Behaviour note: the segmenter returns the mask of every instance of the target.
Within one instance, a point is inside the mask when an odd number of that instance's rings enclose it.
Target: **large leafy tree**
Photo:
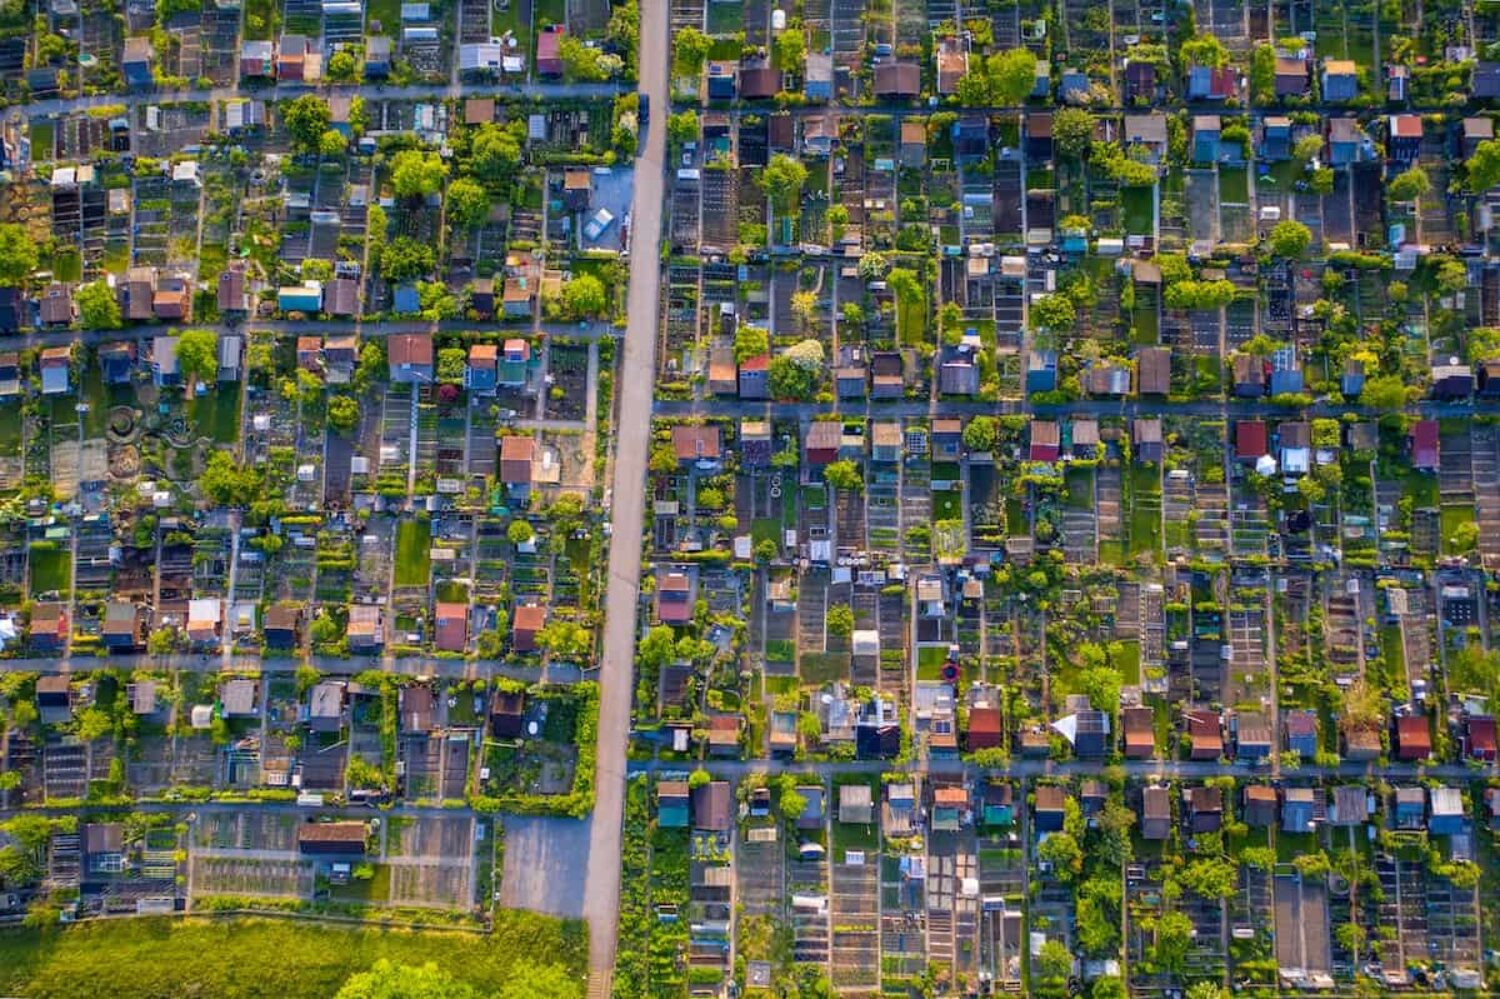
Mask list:
[[[591,274],[582,274],[574,277],[563,289],[563,303],[569,315],[578,319],[597,317],[602,314],[607,306],[607,293],[603,282],[597,277]]]
[[[1479,143],[1467,162],[1467,188],[1474,193],[1482,193],[1500,183],[1500,140],[1490,140]]]
[[[1053,139],[1056,150],[1063,158],[1075,160],[1081,159],[1087,152],[1094,135],[1095,121],[1093,114],[1085,109],[1068,107],[1059,109],[1054,115],[1053,126]]]
[[[335,999],[480,999],[474,989],[432,963],[419,966],[398,964],[382,958],[368,971],[351,976],[337,994]]]
[[[1301,259],[1309,249],[1312,239],[1312,233],[1305,224],[1289,219],[1277,223],[1272,229],[1268,238],[1268,248],[1274,256],[1289,259]]]
[[[412,149],[397,152],[391,161],[391,181],[396,196],[405,198],[424,197],[437,193],[441,189],[448,172],[447,164],[435,153]]]
[[[114,291],[103,281],[95,281],[80,288],[75,296],[75,301],[78,306],[80,321],[85,330],[119,329],[122,324],[122,314]]]
[[[481,185],[468,178],[461,178],[452,182],[447,191],[445,201],[448,218],[456,225],[466,228],[476,228],[482,224],[488,216],[490,208],[490,197]]]
[[[218,336],[212,330],[187,330],[180,336],[177,346],[177,356],[179,368],[184,377],[191,377],[204,382],[212,381],[216,378],[218,369]]]
[[[332,122],[332,113],[326,101],[314,94],[304,94],[280,107],[282,123],[297,148],[304,151],[319,150],[321,138]]]
[[[677,31],[674,38],[673,51],[673,70],[676,75],[686,77],[695,77],[701,70],[711,48],[711,39],[696,27],[688,26]]]
[[[1034,87],[1037,62],[1035,55],[1022,46],[989,56],[987,64],[993,99],[1002,105],[1013,106],[1023,103]]]
[[[39,258],[37,244],[22,224],[0,224],[0,286],[9,287],[20,286],[37,267]]]
[[[776,210],[783,213],[790,211],[797,201],[808,178],[808,171],[800,161],[784,154],[777,154],[762,171],[759,180],[762,187],[771,199]]]
[[[511,127],[488,123],[479,127],[470,144],[471,166],[475,174],[485,182],[494,185],[508,182],[521,162],[522,150],[520,139]]]

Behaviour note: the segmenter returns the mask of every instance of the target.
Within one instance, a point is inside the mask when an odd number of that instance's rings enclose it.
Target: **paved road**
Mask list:
[[[223,87],[214,89],[158,90],[67,99],[61,98],[36,101],[11,109],[35,117],[69,113],[91,108],[221,101],[244,97],[269,101],[290,99],[308,93],[361,95],[368,100],[445,100],[454,95],[452,84],[423,84],[401,87],[367,83],[320,87],[302,83],[281,83],[262,86]],[[504,85],[464,85],[464,97],[500,97],[548,100],[613,97],[623,89],[616,83],[565,83],[559,82]]]
[[[1333,766],[1304,765],[1293,771],[1283,771],[1281,779],[1287,781],[1358,778],[1467,780],[1486,779],[1500,774],[1500,766],[1477,768],[1462,764],[1364,763],[1346,762]],[[1086,776],[1098,777],[1109,765],[1097,760],[1075,760],[1059,761],[1017,758],[1000,767],[981,768],[958,759],[930,759],[906,769],[922,774],[962,774],[974,778],[992,775],[1021,778]],[[737,761],[711,760],[702,766],[715,777],[736,778],[762,773],[787,773],[832,776],[843,774],[880,774],[899,769],[889,760],[863,760],[836,762]],[[1245,779],[1272,779],[1269,769],[1235,762],[1164,760],[1126,760],[1112,766],[1129,777],[1189,780],[1229,775]],[[630,774],[676,773],[692,770],[699,764],[679,761],[638,760],[627,763]]]
[[[634,533],[643,522],[646,467],[653,399],[660,277],[659,251],[664,200],[665,140],[664,120],[669,104],[667,73],[667,0],[645,0],[641,5],[640,82],[654,109],[655,121],[647,127],[642,152],[636,163],[631,252],[632,259],[627,301],[628,323],[618,384],[619,400],[615,434],[612,523],[620,528],[610,548],[602,667],[595,806],[592,817],[584,912],[590,928],[590,964],[595,990],[606,993],[615,954],[618,918],[625,767],[634,681],[633,670],[641,564],[639,544]]]
[[[1126,417],[1168,415],[1199,416],[1212,419],[1253,417],[1295,419],[1327,416],[1336,418],[1348,412],[1375,417],[1391,412],[1351,403],[1318,402],[1303,408],[1279,406],[1267,401],[1233,397],[1223,400],[1109,400],[1085,399],[1059,404],[1039,404],[1032,400],[1011,399],[997,402],[966,399],[943,399],[940,415],[1002,414],[1006,415]],[[823,403],[772,403],[725,398],[712,400],[706,407],[699,401],[679,400],[661,401],[656,404],[656,416],[683,418],[708,415],[716,417],[792,420],[811,419],[835,411],[844,416],[868,415],[879,418],[917,418],[933,416],[932,403],[926,400],[842,401],[832,410]],[[1475,399],[1472,403],[1422,398],[1404,408],[1434,418],[1463,417],[1500,412],[1500,401]]]
[[[262,657],[232,653],[225,658],[216,652],[211,654],[183,654],[168,656],[137,655],[67,658],[24,658],[0,660],[0,672],[83,673],[105,669],[177,671],[193,673],[241,672],[294,673],[304,660],[294,657]],[[398,675],[436,677],[454,679],[501,676],[531,682],[541,679],[541,669],[535,666],[519,666],[498,660],[422,657],[403,657],[390,659],[348,658],[313,656],[307,661],[323,673],[333,675],[353,675],[366,670],[385,670]],[[568,665],[548,664],[547,680],[559,683],[575,682],[583,678],[581,671]]]
[[[468,333],[490,337],[501,335],[531,336],[538,332],[554,338],[587,341],[620,336],[620,331],[610,323],[596,322],[587,324],[543,322],[534,327],[511,328],[467,320],[447,320],[434,323],[417,318],[380,322],[345,320],[253,321],[237,324],[140,324],[113,330],[78,331],[66,329],[37,331],[0,337],[0,350],[16,350],[82,343],[90,345],[127,340],[146,340],[184,326],[214,329],[221,333],[253,334],[258,333],[279,336],[357,333],[366,339],[418,333]]]

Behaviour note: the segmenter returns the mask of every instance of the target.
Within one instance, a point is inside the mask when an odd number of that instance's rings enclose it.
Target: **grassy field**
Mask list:
[[[210,437],[217,443],[233,443],[239,438],[240,420],[240,397],[237,384],[230,384],[216,389],[203,396],[191,399],[186,404],[190,420],[199,433]]]
[[[1154,229],[1154,211],[1153,188],[1123,188],[1120,196],[1124,217],[1124,222],[1127,234],[1134,235],[1151,235]]]
[[[1132,465],[1130,472],[1131,480],[1130,552],[1132,556],[1144,552],[1158,553],[1161,548],[1161,473],[1158,465],[1137,463]]]
[[[429,522],[422,520],[408,520],[400,523],[397,534],[397,560],[394,573],[394,583],[398,586],[426,586],[430,572],[430,548],[431,528]]]
[[[60,547],[48,548],[33,547],[30,554],[30,569],[31,591],[34,596],[53,591],[65,593],[71,589],[71,552]]]
[[[0,933],[0,991],[37,999],[70,998],[86,993],[98,999],[163,999],[191,995],[231,999],[272,996],[332,996],[347,978],[383,958],[415,965],[433,961],[484,993],[499,990],[519,958],[560,963],[582,977],[588,944],[583,926],[526,913],[497,912],[494,934],[486,936],[338,928],[302,922],[262,920],[138,919],[99,921],[42,934],[27,931]]]

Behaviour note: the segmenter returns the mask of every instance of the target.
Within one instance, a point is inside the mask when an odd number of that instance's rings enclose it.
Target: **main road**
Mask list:
[[[655,121],[646,127],[641,153],[635,164],[635,190],[631,232],[631,263],[627,302],[628,322],[618,384],[619,407],[616,415],[609,565],[600,691],[595,797],[586,874],[584,909],[590,932],[591,997],[608,995],[615,955],[621,874],[621,850],[627,743],[629,734],[641,566],[640,543],[635,534],[644,521],[644,494],[653,397],[660,282],[660,246],[664,197],[665,117],[670,110],[667,71],[669,46],[665,0],[642,0],[638,63],[641,92],[648,96]]]

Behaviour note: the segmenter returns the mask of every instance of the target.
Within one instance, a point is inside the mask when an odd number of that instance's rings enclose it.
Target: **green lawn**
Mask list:
[[[1153,233],[1154,225],[1153,187],[1133,187],[1120,190],[1120,199],[1127,235],[1149,235]]]
[[[490,935],[332,927],[313,923],[256,919],[139,918],[95,921],[45,932],[10,931],[0,934],[0,991],[33,999],[69,999],[85,993],[97,999],[171,999],[192,994],[220,999],[253,999],[266,996],[332,996],[351,975],[367,969],[382,957],[413,966],[435,961],[449,973],[487,995],[509,982],[517,959],[560,963],[581,979],[586,967],[587,937],[584,925],[528,913],[499,911]]]
[[[81,279],[82,271],[82,262],[79,253],[74,249],[59,250],[53,255],[52,264],[55,280],[63,282],[76,282]]]
[[[1130,474],[1132,487],[1129,498],[1131,511],[1130,522],[1130,551],[1132,555],[1142,552],[1159,552],[1161,548],[1161,492],[1160,467],[1155,464],[1134,463],[1131,467]]]
[[[1140,645],[1138,641],[1121,641],[1111,646],[1113,654],[1113,663],[1121,673],[1124,683],[1128,685],[1138,685],[1140,681]]]
[[[33,596],[54,591],[65,593],[71,589],[72,575],[71,568],[71,552],[63,547],[43,548],[33,546],[30,552],[30,568],[31,590]]]
[[[31,154],[34,161],[50,161],[53,156],[55,141],[55,125],[51,119],[39,119],[30,123],[30,132]]]
[[[908,346],[919,346],[926,342],[927,306],[927,296],[924,289],[920,294],[901,296],[897,295],[897,324],[899,337],[902,344]]]
[[[1221,203],[1232,204],[1247,204],[1249,199],[1249,184],[1247,170],[1242,167],[1221,167],[1219,173],[1219,194]]]
[[[941,669],[947,657],[947,649],[941,646],[923,646],[918,649],[918,658],[917,675],[919,680],[937,680],[941,678]]]
[[[1069,509],[1082,510],[1092,510],[1094,506],[1093,471],[1092,467],[1077,467],[1069,466],[1065,472],[1066,505]]]
[[[230,383],[216,388],[201,397],[195,397],[187,402],[188,415],[198,432],[210,437],[217,443],[233,443],[238,440],[240,427],[240,395],[237,384]]]
[[[933,516],[935,521],[957,520],[962,518],[962,490],[955,489],[932,491]]]
[[[1441,528],[1441,546],[1444,554],[1461,554],[1450,542],[1455,532],[1461,525],[1473,522],[1476,518],[1473,504],[1444,504],[1441,508],[1440,518]]]
[[[806,685],[820,687],[828,683],[839,680],[848,681],[850,674],[851,657],[850,653],[803,652],[799,661],[799,669],[802,682]]]
[[[398,586],[426,586],[430,571],[430,546],[431,530],[430,523],[425,520],[407,520],[400,523],[397,533],[397,560],[394,572],[394,583]]]

